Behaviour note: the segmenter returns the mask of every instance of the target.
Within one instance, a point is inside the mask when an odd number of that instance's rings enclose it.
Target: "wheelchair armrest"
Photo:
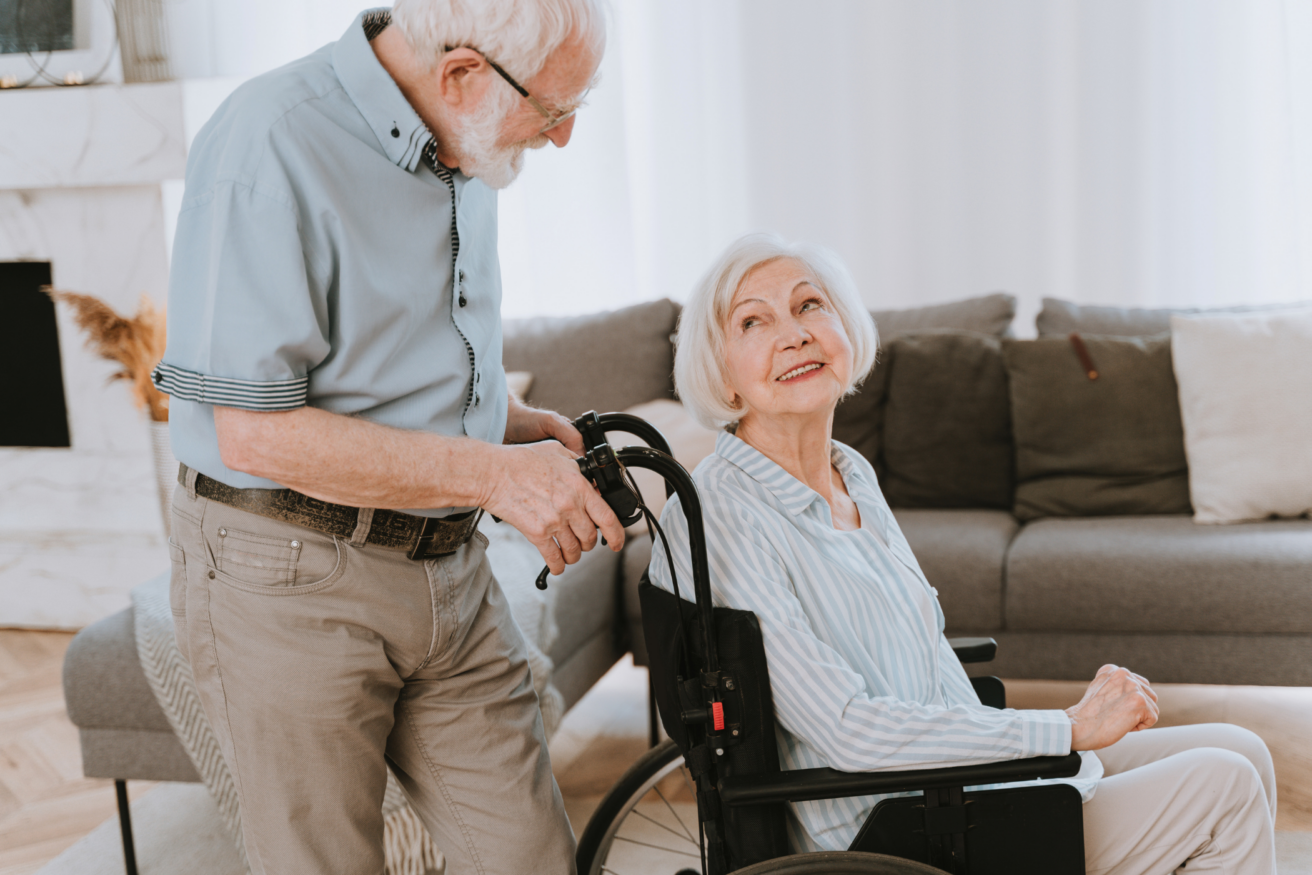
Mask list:
[[[719,780],[719,791],[723,803],[734,806],[790,801],[802,801],[1032,780],[1042,778],[1070,778],[1079,772],[1082,760],[1077,752],[1064,756],[1044,756],[967,766],[899,771],[867,772],[844,772],[827,768],[793,770],[764,775],[730,776]]]
[[[955,638],[949,639],[949,643],[960,662],[964,664],[990,662],[995,658],[998,644],[993,638],[980,638]]]

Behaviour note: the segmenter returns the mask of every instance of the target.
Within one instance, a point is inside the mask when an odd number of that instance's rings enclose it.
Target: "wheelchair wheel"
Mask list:
[[[787,856],[760,863],[735,871],[732,875],[835,875],[947,875],[942,870],[917,862],[883,855],[857,852],[821,852]]]
[[[593,814],[578,843],[577,868],[579,875],[627,875],[634,872],[659,872],[675,875],[684,872],[701,873],[701,864],[695,791],[679,750],[672,740],[667,739],[643,755],[621,778],[606,796]]]
[[[695,790],[675,742],[668,739],[648,751],[628,770],[600,803],[580,838],[576,857],[578,875],[623,875],[660,872],[664,875],[701,875]],[[916,862],[875,854],[851,852],[823,852],[783,857],[734,871],[735,875],[946,875],[941,870]]]

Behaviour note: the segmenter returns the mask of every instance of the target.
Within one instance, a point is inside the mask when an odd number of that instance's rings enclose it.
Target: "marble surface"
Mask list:
[[[0,260],[50,260],[56,287],[97,296],[124,315],[134,312],[143,293],[164,304],[168,277],[167,228],[161,187],[184,173],[187,129],[183,83],[38,90],[0,94]],[[145,415],[133,406],[126,382],[108,382],[117,367],[90,352],[66,308],[60,307],[57,318],[72,444],[70,449],[0,448],[0,627],[78,628],[127,606],[129,589],[166,567],[168,560],[157,497]]]
[[[98,85],[75,88],[43,88],[21,89],[0,93],[0,189],[35,189],[56,187],[154,184],[184,175],[186,152],[184,128],[182,82],[125,85]]]

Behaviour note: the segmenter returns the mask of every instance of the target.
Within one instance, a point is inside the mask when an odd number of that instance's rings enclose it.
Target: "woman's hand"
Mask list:
[[[1129,732],[1150,728],[1157,722],[1159,714],[1157,695],[1145,679],[1125,668],[1112,665],[1104,665],[1099,671],[1080,702],[1066,711],[1072,723],[1071,751],[1102,749],[1117,742]]]

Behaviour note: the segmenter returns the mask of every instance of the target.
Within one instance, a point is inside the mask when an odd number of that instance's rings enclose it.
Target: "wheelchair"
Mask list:
[[[604,797],[578,841],[577,866],[580,875],[623,875],[634,871],[689,875],[804,875],[811,873],[913,875],[1084,875],[1082,802],[1078,790],[1064,783],[985,790],[965,788],[1075,776],[1082,762],[1077,753],[958,767],[853,773],[824,768],[782,771],[779,764],[770,680],[759,623],[752,612],[713,606],[701,509],[694,484],[656,428],[632,415],[586,413],[576,421],[587,451],[578,464],[626,526],[645,517],[652,531],[652,550],[669,546],[625,468],[642,466],[663,476],[667,493],[679,495],[689,526],[695,604],[667,591],[652,585],[644,573],[639,592],[654,698],[668,739],[647,751]],[[786,803],[876,794],[900,794],[876,804],[847,851],[792,854],[788,845]],[[996,641],[985,639],[953,639],[952,648],[963,663],[988,662],[996,653]],[[984,705],[1005,708],[1005,689],[996,677],[971,679]],[[649,444],[613,450],[605,434],[627,432]]]

